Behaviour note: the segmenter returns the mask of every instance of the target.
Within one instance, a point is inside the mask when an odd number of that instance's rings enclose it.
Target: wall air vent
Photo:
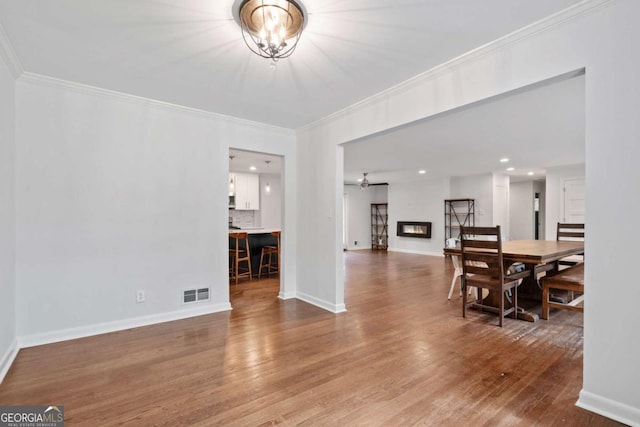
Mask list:
[[[184,304],[190,303],[194,303],[203,301],[207,301],[211,298],[209,297],[210,293],[210,288],[206,287],[207,288],[189,289],[183,291],[182,300]]]

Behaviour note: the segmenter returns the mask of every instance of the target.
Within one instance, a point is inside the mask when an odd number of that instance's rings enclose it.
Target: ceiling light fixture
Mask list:
[[[368,173],[364,172],[363,175],[362,182],[361,180],[360,187],[361,189],[365,189],[369,187],[369,182],[367,178]]]
[[[249,168],[251,171],[255,171],[258,169],[254,166],[250,166]]]
[[[504,163],[509,162],[509,158],[501,158],[499,161],[502,163]]]
[[[233,175],[230,175],[229,190],[229,196],[234,196],[235,194],[235,185],[233,177]],[[229,156],[230,162],[236,157],[232,155]]]
[[[285,58],[291,55],[296,48],[302,32],[306,23],[306,11],[300,2],[292,0],[245,0],[241,2],[237,1],[234,4],[234,16],[241,28],[244,41],[251,51],[257,55],[272,60],[272,68],[280,58]],[[238,2],[240,6],[236,9]]]
[[[265,192],[269,195],[271,190],[269,181],[267,180],[265,188]],[[267,169],[269,168],[269,164],[272,162],[269,160],[265,160],[266,166],[267,164]]]
[[[418,173],[421,174],[426,174],[426,170],[419,170]]]
[[[513,171],[516,169],[514,167],[510,167],[505,170],[509,171]]]
[[[527,175],[532,176],[534,175],[534,172],[530,171],[530,173],[529,171]]]

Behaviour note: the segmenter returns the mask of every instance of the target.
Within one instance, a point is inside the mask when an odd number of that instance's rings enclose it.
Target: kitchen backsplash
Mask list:
[[[245,210],[229,210],[229,216],[232,220],[232,225],[240,227],[252,227],[256,226],[255,221],[255,217],[254,215],[255,211]]]

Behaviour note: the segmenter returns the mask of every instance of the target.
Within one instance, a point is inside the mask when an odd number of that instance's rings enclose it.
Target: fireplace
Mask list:
[[[397,223],[397,236],[408,237],[427,238],[431,238],[431,222],[399,221]]]

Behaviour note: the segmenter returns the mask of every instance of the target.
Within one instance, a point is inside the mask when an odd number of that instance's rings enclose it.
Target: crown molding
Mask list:
[[[585,0],[574,5],[519,29],[488,43],[478,47],[389,88],[335,112],[316,121],[303,126],[297,129],[298,132],[308,131],[326,124],[339,117],[376,103],[395,94],[407,91],[422,83],[436,79],[454,68],[507,48],[516,43],[562,26],[585,15],[592,13],[605,6],[611,4],[615,0]]]
[[[0,57],[2,57],[7,65],[12,75],[16,80],[24,71],[24,69],[21,62],[17,56],[8,36],[5,31],[1,24],[0,27]]]
[[[144,105],[169,111],[177,112],[212,120],[217,120],[236,125],[255,128],[264,131],[283,134],[289,136],[295,135],[295,130],[243,119],[212,112],[171,103],[152,99],[88,85],[28,72],[23,72],[20,77],[20,81],[50,87],[68,89],[86,95],[126,102],[137,105]]]

